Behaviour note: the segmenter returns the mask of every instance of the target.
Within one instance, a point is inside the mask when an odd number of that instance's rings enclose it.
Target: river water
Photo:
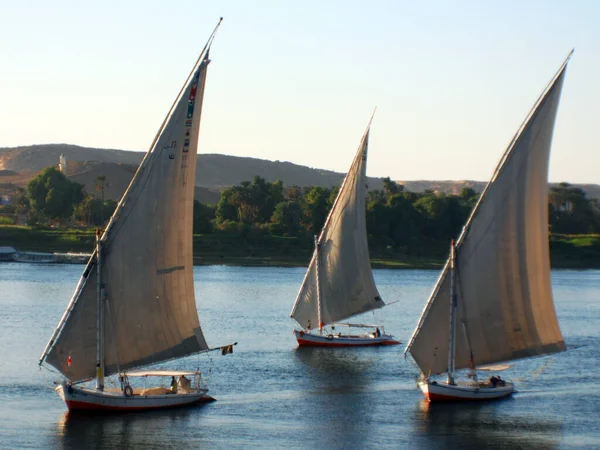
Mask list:
[[[231,356],[193,356],[167,365],[170,369],[201,369],[217,402],[185,409],[103,416],[71,415],[51,387],[57,375],[37,367],[37,359],[60,318],[84,266],[73,265],[37,265],[2,263],[0,267],[0,448],[172,448],[197,447],[220,448],[400,448],[521,449],[600,448],[600,271],[552,271],[555,303],[565,341],[572,350],[556,355],[517,362],[502,375],[515,381],[519,392],[507,400],[482,404],[428,405],[415,385],[416,367],[402,357],[404,345],[381,348],[347,349],[298,349],[291,331],[295,323],[288,316],[304,274],[304,268],[256,268],[212,266],[194,267],[196,298],[202,326],[210,346],[239,342]],[[404,343],[410,336],[439,272],[422,270],[375,270],[375,279],[384,300],[397,303],[356,320],[381,323]]]

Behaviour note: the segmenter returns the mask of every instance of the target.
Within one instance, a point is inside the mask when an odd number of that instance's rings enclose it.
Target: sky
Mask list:
[[[487,180],[523,120],[572,47],[576,49],[568,69],[558,113],[550,165],[550,180],[600,184],[600,25],[600,2],[572,0],[480,1],[329,0],[279,1],[111,1],[95,2],[34,0],[26,2],[0,0],[0,147],[53,143],[65,143],[91,147],[146,151],[220,15],[225,18],[212,46],[198,151],[283,161],[342,172],[348,169],[373,109],[377,108],[370,135],[368,175],[403,180]]]

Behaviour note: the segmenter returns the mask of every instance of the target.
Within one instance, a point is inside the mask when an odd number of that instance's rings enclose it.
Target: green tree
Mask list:
[[[306,189],[304,196],[303,213],[303,221],[307,230],[308,231],[313,234],[317,234],[321,231],[329,211],[328,205],[328,201],[330,193],[328,189],[316,186],[314,186]]]
[[[550,188],[549,199],[549,218],[551,230],[556,233],[567,234],[574,234],[591,233],[598,230],[598,224],[600,217],[594,202],[590,201],[582,189],[573,187],[568,183],[562,182],[558,186]]]
[[[297,185],[294,185],[287,189],[287,196],[289,200],[300,201],[302,200],[303,196],[303,192],[302,188]]]
[[[216,220],[218,225],[224,224],[227,222],[233,222],[237,221],[238,215],[236,206],[233,203],[232,199],[234,192],[234,188],[228,188],[221,193],[220,199],[217,205],[216,212]]]
[[[242,223],[251,224],[255,223],[258,217],[261,206],[255,196],[255,190],[249,181],[243,181],[239,185],[232,188],[231,202],[236,208],[238,221]]]
[[[462,204],[468,208],[472,209],[475,205],[479,198],[479,194],[473,189],[469,187],[463,187],[460,192],[458,196]]]
[[[228,220],[236,220],[247,224],[264,223],[268,223],[273,213],[276,204],[284,200],[283,191],[283,183],[278,180],[272,183],[268,183],[261,177],[255,176],[252,183],[245,181],[224,191],[221,196],[220,202],[217,206],[216,218],[218,223],[222,223]]]
[[[63,220],[72,216],[74,206],[84,198],[84,192],[83,185],[70,181],[60,172],[54,167],[48,167],[29,182],[26,189],[33,215],[44,218]]]
[[[73,218],[82,224],[96,226],[104,226],[105,222],[105,218],[111,217],[117,205],[117,202],[113,200],[105,200],[104,202],[91,196],[87,195],[82,201],[75,205],[73,213]]]
[[[296,201],[289,201],[287,202],[281,202],[276,205],[271,219],[271,223],[277,226],[271,229],[276,229],[280,233],[275,233],[287,236],[296,236],[300,233],[301,227],[302,209],[300,203]]]
[[[216,207],[212,205],[206,205],[194,200],[193,221],[193,232],[196,233],[205,234],[212,233],[213,230],[212,225],[212,220],[215,219],[216,213]]]
[[[104,226],[105,221],[104,218],[104,193],[105,189],[108,185],[107,181],[106,180],[106,176],[102,175],[96,178],[96,191],[101,193],[101,203],[102,207],[100,208],[101,212],[101,216],[100,223],[101,226]]]
[[[400,193],[404,190],[404,186],[398,184],[390,179],[390,177],[386,177],[382,179],[383,183],[384,191],[385,192],[387,196],[390,196]]]
[[[340,187],[342,186],[335,186],[331,188],[327,201],[327,206],[328,210],[331,210],[339,193]]]

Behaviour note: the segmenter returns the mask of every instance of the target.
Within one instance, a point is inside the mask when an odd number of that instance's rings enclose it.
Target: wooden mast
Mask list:
[[[102,391],[104,388],[104,318],[103,297],[102,270],[102,246],[100,230],[96,229],[97,256],[97,346],[96,369],[96,389]]]
[[[456,319],[457,299],[455,281],[455,243],[453,239],[451,243],[450,266],[450,329],[449,338],[448,361],[448,384],[453,385],[455,384],[455,363]]]
[[[321,291],[320,278],[320,246],[319,237],[315,236],[316,265],[316,275],[317,295],[318,317],[319,333],[322,334],[323,325],[322,316]]]

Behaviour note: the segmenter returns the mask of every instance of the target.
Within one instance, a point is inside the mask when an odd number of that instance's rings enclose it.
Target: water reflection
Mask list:
[[[295,355],[305,368],[304,378],[306,401],[310,407],[304,410],[306,424],[315,434],[311,437],[323,448],[365,448],[371,429],[370,423],[374,421],[374,411],[369,387],[375,375],[377,353],[370,349],[339,349],[297,348]]]
[[[533,448],[540,449],[554,449],[558,447],[561,436],[561,428],[559,423],[549,420],[541,420],[534,416],[519,415],[520,408],[515,403],[525,399],[507,399],[485,403],[476,403],[432,404],[423,399],[416,405],[414,433],[422,447],[441,448],[479,449],[484,448],[513,449]]]
[[[600,271],[574,272],[553,272],[554,295],[562,332],[568,345],[583,347],[557,355],[551,365],[540,373],[540,360],[515,361],[513,378],[520,392],[511,400],[483,405],[434,405],[433,409],[421,403],[422,396],[412,379],[419,370],[402,359],[402,348],[296,350],[287,314],[305,271],[300,269],[228,268],[231,273],[205,293],[205,268],[196,267],[196,290],[203,327],[217,327],[206,332],[217,344],[241,341],[233,356],[214,358],[210,364],[201,363],[217,402],[197,408],[110,416],[63,416],[66,407],[48,385],[55,376],[40,374],[35,362],[55,328],[81,272],[81,266],[41,267],[2,263],[0,271],[0,448],[227,448],[366,448],[370,449],[507,448],[600,448],[598,417],[600,413],[594,370],[600,361],[599,290]],[[384,298],[402,298],[402,306],[385,308],[386,326],[404,339],[410,335],[423,306],[423,301],[440,273],[436,271],[374,271]]]
[[[56,435],[58,447],[67,448],[132,448],[162,446],[173,446],[178,447],[178,442],[189,444],[190,438],[196,441],[202,441],[204,437],[200,427],[194,427],[200,420],[201,413],[203,406],[175,409],[159,411],[135,412],[119,414],[111,413],[105,413],[65,412],[58,421]],[[181,434],[176,431],[180,428]]]

